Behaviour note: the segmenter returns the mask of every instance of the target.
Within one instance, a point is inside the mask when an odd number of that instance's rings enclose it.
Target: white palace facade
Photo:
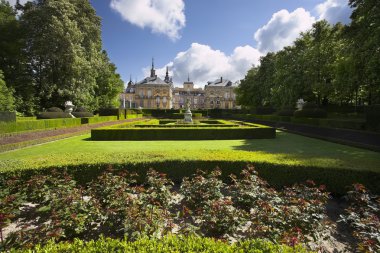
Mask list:
[[[169,76],[167,67],[166,76],[162,79],[156,75],[153,62],[152,61],[151,75],[138,82],[134,83],[130,80],[124,92],[120,94],[121,108],[134,108],[157,109],[177,109],[184,108],[187,100],[190,101],[192,109],[237,109],[235,89],[238,85],[226,79],[220,78],[214,81],[207,82],[204,89],[194,87],[194,84],[188,76],[188,80],[183,83],[183,87],[174,87],[172,80]]]

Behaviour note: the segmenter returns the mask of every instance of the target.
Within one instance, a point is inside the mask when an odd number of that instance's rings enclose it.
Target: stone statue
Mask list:
[[[299,101],[296,102],[296,106],[298,110],[302,110],[304,105],[306,102],[301,98],[297,100]]]
[[[191,104],[190,99],[187,99],[186,104],[186,112],[192,112],[190,110]]]
[[[192,114],[190,109],[191,105],[191,103],[189,99],[187,99],[186,104],[186,112],[184,114],[184,122],[187,123],[193,123],[192,118]]]
[[[75,107],[72,103],[71,101],[66,101],[64,105],[65,105],[65,112],[68,113],[69,113],[69,115],[73,118],[74,118],[76,117],[71,114],[73,110],[74,106]]]

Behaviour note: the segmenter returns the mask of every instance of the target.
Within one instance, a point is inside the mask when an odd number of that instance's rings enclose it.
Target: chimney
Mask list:
[[[221,76],[220,80],[221,84],[223,82],[223,78]]]

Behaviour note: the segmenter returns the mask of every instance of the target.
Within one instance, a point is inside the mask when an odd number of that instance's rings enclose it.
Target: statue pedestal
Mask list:
[[[187,123],[193,123],[192,118],[192,114],[190,110],[187,110],[184,114],[184,122]]]

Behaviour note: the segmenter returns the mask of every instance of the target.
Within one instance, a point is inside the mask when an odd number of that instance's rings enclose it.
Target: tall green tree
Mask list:
[[[0,69],[0,111],[13,111],[14,109],[14,99],[12,90],[8,88],[4,80],[3,73]]]
[[[16,111],[21,111],[27,114],[33,114],[36,107],[36,96],[34,86],[31,78],[26,67],[27,63],[22,53],[25,46],[24,39],[20,23],[16,17],[16,10],[11,7],[9,3],[4,0],[0,0],[0,67],[3,71],[5,81],[9,89],[14,90]]]
[[[352,22],[349,28],[349,35],[352,40],[354,50],[352,52],[355,68],[355,72],[357,72],[359,85],[366,95],[366,99],[369,104],[380,103],[380,51],[379,47],[380,43],[380,1],[376,0],[350,0],[349,3],[353,10],[351,17]]]
[[[97,86],[95,90],[95,95],[97,99],[97,103],[98,107],[103,108],[118,107],[120,104],[119,98],[119,94],[123,91],[124,86],[124,82],[121,80],[120,75],[116,73],[116,67],[109,59],[107,54],[104,50],[102,53],[102,59],[98,77],[96,80]]]

